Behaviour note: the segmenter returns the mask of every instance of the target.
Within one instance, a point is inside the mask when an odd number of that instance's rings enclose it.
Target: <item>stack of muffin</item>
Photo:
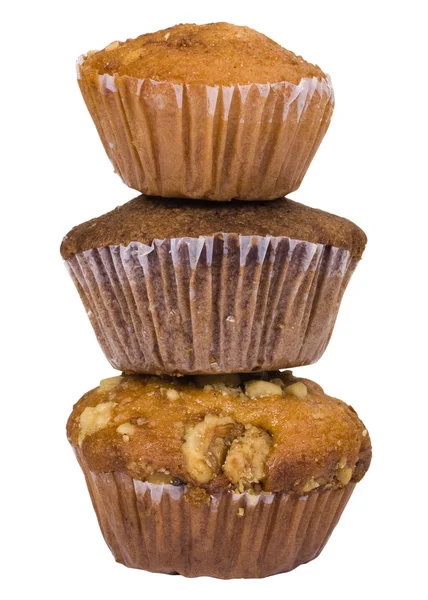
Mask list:
[[[79,86],[110,160],[126,184],[144,193],[121,207],[74,228],[63,240],[61,251],[105,355],[123,375],[104,380],[75,405],[66,430],[85,476],[101,530],[117,561],[131,567],[189,576],[260,577],[287,571],[316,557],[324,546],[354,488],[370,466],[371,446],[367,431],[351,407],[325,394],[319,385],[280,369],[313,363],[323,354],[331,335],[342,295],[366,245],[365,235],[356,225],[342,218],[297,203],[283,197],[297,189],[329,125],[334,102],[330,79],[320,70],[252,29],[221,23],[201,26],[181,25],[86,54],[78,63]]]

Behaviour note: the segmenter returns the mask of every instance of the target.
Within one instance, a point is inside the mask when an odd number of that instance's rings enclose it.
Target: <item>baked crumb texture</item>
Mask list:
[[[349,251],[353,258],[361,259],[367,240],[365,233],[354,223],[342,217],[317,209],[312,208],[289,199],[281,198],[268,203],[264,202],[254,202],[247,204],[235,202],[214,204],[211,202],[178,200],[148,197],[141,195],[105,214],[74,227],[65,237],[61,245],[61,255],[65,261],[84,251],[118,244],[126,246],[132,242],[138,242],[150,246],[157,240],[192,238],[198,239],[202,236],[210,236],[221,232],[248,237],[287,237],[291,239],[310,242]]]
[[[101,73],[161,81],[168,81],[178,84],[201,84],[230,86],[235,84],[270,83],[285,81],[298,84],[302,77],[312,77],[325,78],[326,76],[320,68],[307,62],[301,57],[286,49],[264,35],[248,27],[237,26],[226,23],[214,23],[204,25],[182,24],[122,42],[116,41],[111,43],[103,50],[89,52],[81,66],[81,70],[91,69]]]
[[[297,189],[329,125],[334,105],[334,98],[330,80],[319,67],[311,64],[254,30],[223,23],[205,25],[181,25],[123,42],[112,42],[104,50],[88,52],[77,64],[79,85],[106,151],[116,170],[127,185],[149,195],[216,200],[272,200]]]
[[[341,401],[325,395],[319,385],[308,380],[296,378],[288,371],[246,375],[228,375],[175,378],[148,376],[118,376],[102,381],[99,387],[86,394],[75,406],[67,426],[68,437],[85,467],[94,473],[124,473],[136,480],[159,485],[170,485],[187,489],[190,501],[197,504],[210,503],[209,495],[230,491],[251,494],[282,492],[304,495],[315,491],[339,489],[362,478],[369,467],[371,456],[370,436],[353,409]]]

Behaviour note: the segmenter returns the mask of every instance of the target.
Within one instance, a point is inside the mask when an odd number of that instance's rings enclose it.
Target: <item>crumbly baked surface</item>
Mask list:
[[[366,429],[352,408],[341,401],[325,395],[321,387],[312,381],[295,378],[290,371],[259,374],[186,377],[120,376],[102,381],[99,387],[85,394],[75,406],[67,424],[67,434],[79,457],[93,472],[126,472],[135,479],[162,484],[187,485],[191,496],[203,498],[205,493],[218,493],[226,490],[309,493],[314,490],[342,487],[352,481],[359,481],[368,469],[371,457],[371,443]]]
[[[182,24],[153,33],[142,35],[135,39],[124,42],[113,42],[101,51],[89,52],[80,69],[104,74],[115,74],[178,83],[198,83],[210,85],[226,85],[256,83],[272,83],[284,81],[296,84],[304,77],[326,78],[320,68],[309,63],[264,35],[250,28],[232,25],[227,23],[213,23],[204,25]]]
[[[137,241],[149,245],[156,239],[195,237],[223,232],[243,235],[272,236],[286,236],[295,239],[328,245],[346,249],[356,258],[360,258],[364,250],[367,240],[365,233],[351,221],[318,209],[314,209],[285,198],[272,201],[244,203],[238,202],[217,203],[198,201],[172,200],[142,195],[106,214],[75,227],[65,236],[61,246],[61,254],[65,260],[82,251],[119,244],[126,245],[133,241]]]

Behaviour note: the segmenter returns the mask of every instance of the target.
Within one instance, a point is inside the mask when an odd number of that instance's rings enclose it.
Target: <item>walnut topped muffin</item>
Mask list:
[[[308,380],[293,377],[291,372],[274,372],[257,375],[226,375],[177,378],[145,376],[120,376],[105,380],[94,390],[85,395],[75,407],[68,423],[68,435],[90,470],[96,472],[124,472],[139,480],[177,484],[190,484],[214,493],[235,489],[242,492],[251,488],[261,491],[306,493],[316,489],[334,489],[361,479],[369,466],[371,454],[370,440],[367,431],[351,407],[340,401],[325,395],[320,386]]]
[[[358,481],[365,475],[371,460],[371,443],[366,429],[352,408],[339,400],[326,396],[320,386],[308,380],[294,377],[291,372],[270,372],[255,378],[253,374],[175,378],[147,376],[119,376],[102,381],[99,387],[86,394],[75,406],[68,422],[67,433],[84,473],[103,534],[117,560],[129,566],[158,572],[177,573],[191,577],[205,575],[224,578],[239,577],[261,577],[289,570],[316,557],[325,545]]]
[[[109,158],[126,184],[149,195],[215,200],[270,200],[281,197],[298,188],[330,122],[334,101],[330,80],[323,71],[254,30],[225,23],[214,23],[206,25],[183,24],[123,42],[112,42],[103,50],[89,52],[79,59],[77,67],[80,88]]]

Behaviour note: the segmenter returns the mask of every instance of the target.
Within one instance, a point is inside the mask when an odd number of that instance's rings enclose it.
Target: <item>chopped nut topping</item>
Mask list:
[[[272,438],[267,432],[251,425],[242,435],[234,440],[228,453],[223,468],[223,470],[227,477],[242,491],[253,483],[257,483],[263,480],[265,476],[264,467],[272,445]]]
[[[245,512],[244,508],[240,507],[242,508],[239,508],[237,512],[238,516],[242,517],[243,515],[244,517]]]
[[[312,477],[312,478],[307,481],[302,488],[302,490],[300,490],[304,493],[307,493],[314,489],[319,487],[320,484]]]
[[[245,383],[245,391],[246,395],[253,399],[272,395],[284,395],[281,387],[271,382],[259,380],[251,380]]]
[[[116,430],[119,434],[125,434],[129,436],[133,435],[137,429],[137,427],[129,422],[125,422],[118,426]]]
[[[167,389],[166,394],[167,398],[171,401],[175,401],[179,399],[180,398],[180,394],[175,389],[169,388],[171,389]]]
[[[112,410],[116,403],[112,402],[106,402],[98,404],[94,407],[86,407],[80,416],[79,425],[78,445],[81,446],[85,437],[93,434],[105,428],[110,424],[112,417]]]
[[[340,467],[338,463],[338,465],[336,471],[336,477],[341,484],[343,485],[347,485],[350,481],[352,477],[353,472],[352,468],[346,467]]]
[[[126,472],[135,480],[146,481],[147,477],[166,470],[184,487],[202,487],[210,494],[271,490],[287,493],[317,496],[327,485],[332,489],[348,489],[364,475],[371,458],[370,433],[347,405],[318,391],[316,384],[301,378],[286,378],[281,371],[239,373],[241,383],[236,397],[230,390],[224,397],[217,387],[208,393],[195,384],[195,376],[180,377],[141,375],[123,375],[105,380],[100,386],[112,390],[101,392],[98,388],[85,395],[73,411],[67,426],[67,437],[92,472]],[[301,399],[288,393],[296,383],[307,384],[307,397]],[[246,504],[234,495],[235,513],[241,505],[249,516]],[[245,386],[248,392],[261,392],[261,396],[251,400],[245,393]],[[223,381],[214,385],[227,388]],[[171,393],[177,400],[166,399]],[[274,391],[280,395],[263,395]],[[237,379],[233,378],[228,381],[235,384]],[[161,481],[170,479],[162,476]]]
[[[228,448],[235,437],[242,431],[242,427],[229,417],[221,417],[214,415],[206,415],[203,421],[194,426],[186,426],[185,441],[182,448],[189,474],[197,481],[201,483],[206,483],[210,481],[215,473],[219,472]]]
[[[103,392],[107,392],[111,390],[121,383],[122,379],[123,380],[122,376],[115,376],[113,377],[107,378],[100,381],[99,387],[99,391]]]
[[[294,383],[290,385],[285,388],[285,392],[293,395],[299,398],[305,398],[307,395],[308,391],[306,385],[302,382],[299,381]]]
[[[106,46],[104,50],[108,52],[114,50],[119,47],[120,43],[119,41],[113,41],[115,42],[111,42],[108,46]]]

